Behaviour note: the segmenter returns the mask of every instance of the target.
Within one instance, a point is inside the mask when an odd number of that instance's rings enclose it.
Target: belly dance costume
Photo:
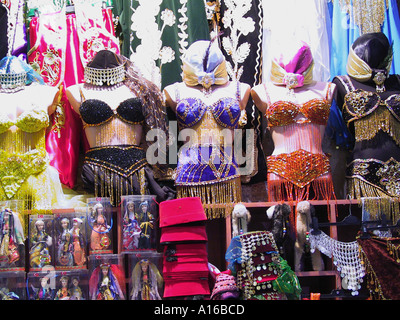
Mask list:
[[[120,200],[120,196],[126,194],[146,194],[145,172],[144,168],[147,164],[145,151],[141,148],[135,145],[109,145],[90,148],[85,155],[82,177],[87,188],[92,189],[88,186],[94,186],[94,193],[96,197],[110,197],[113,204],[115,204]],[[142,124],[144,120],[141,110],[142,106],[139,98],[131,98],[122,102],[118,107],[115,114],[108,104],[98,99],[90,99],[83,101],[80,107],[80,113],[84,123],[84,128],[88,126],[105,126],[103,129],[105,135],[115,133],[113,130],[118,129],[118,125],[112,126],[111,121],[116,117],[129,124]],[[135,136],[132,125],[131,137]],[[127,135],[127,132],[122,133],[120,134]]]
[[[241,186],[237,163],[234,158],[232,145],[224,146],[223,142],[218,142],[214,144],[206,143],[194,143],[182,146],[179,152],[175,180],[178,198],[199,196],[204,204],[211,206],[204,208],[209,218],[218,218],[227,215],[226,207],[232,206],[236,203],[241,201]],[[196,132],[198,137],[202,137],[204,132],[216,134],[222,138],[224,129],[236,129],[241,116],[240,101],[240,88],[238,82],[236,98],[225,97],[210,105],[205,104],[200,98],[180,98],[177,91],[177,106],[176,110],[178,122],[180,129],[191,128]],[[225,204],[222,209],[212,204]]]
[[[373,92],[373,88],[361,87],[357,81],[352,81],[349,76],[341,76],[334,79],[345,91],[343,109],[343,116],[348,126],[354,130],[355,142],[352,160],[347,166],[346,174],[348,194],[353,198],[359,199],[363,197],[400,197],[400,148],[400,79],[396,76],[391,76],[387,81],[386,87],[393,87],[384,93]]]
[[[0,201],[15,199],[20,199],[24,201],[24,208],[31,209],[49,210],[61,203],[60,196],[62,196],[62,190],[57,171],[49,165],[49,161],[45,146],[45,130],[49,123],[49,118],[46,111],[39,109],[34,109],[23,113],[14,121],[4,117],[0,119]],[[18,128],[15,132],[9,130],[14,125]]]
[[[267,181],[269,201],[295,200],[296,201],[309,200],[310,196],[310,186],[313,190],[315,199],[321,198],[326,199],[334,197],[334,193],[332,180],[330,172],[330,165],[328,156],[323,153],[313,153],[301,148],[291,152],[275,155],[267,156]],[[330,82],[327,89],[327,93],[325,98],[316,98],[301,104],[288,101],[280,100],[273,103],[269,102],[269,96],[265,85],[268,107],[265,114],[270,128],[281,126],[285,126],[287,137],[284,143],[293,148],[298,146],[300,142],[297,134],[301,135],[302,143],[309,143],[311,149],[313,145],[319,149],[321,145],[321,140],[320,125],[326,125],[329,116],[330,108],[330,104],[328,100],[328,96],[330,89]],[[306,118],[301,120],[295,120],[300,113]]]

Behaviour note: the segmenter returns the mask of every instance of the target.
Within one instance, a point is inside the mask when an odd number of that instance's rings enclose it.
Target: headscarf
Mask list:
[[[304,85],[309,84],[313,81],[313,65],[314,67],[313,59],[310,47],[305,43],[301,41],[300,47],[295,53],[294,55],[288,54],[282,54],[278,57],[275,57],[272,61],[270,80],[275,84],[280,85],[285,85],[289,89],[293,89]]]
[[[189,86],[202,85],[206,90],[215,84],[220,85],[227,83],[229,79],[227,74],[225,58],[216,41],[197,40],[185,52],[182,58],[183,66],[182,64],[183,73],[182,78],[184,83]]]
[[[346,69],[349,76],[360,82],[366,82],[370,80],[374,81],[376,85],[376,91],[381,92],[385,91],[384,83],[389,73],[391,67],[393,56],[393,52],[392,47],[386,37],[383,33],[369,33],[361,36],[355,41],[350,49]]]
[[[24,61],[14,56],[7,56],[0,60],[0,88],[4,89],[8,89],[19,86],[28,85],[34,82],[36,82],[40,84],[44,84],[43,78],[28,64]],[[6,78],[8,76],[14,77],[18,75],[22,76],[19,79],[24,83],[13,83],[9,81],[11,80]]]

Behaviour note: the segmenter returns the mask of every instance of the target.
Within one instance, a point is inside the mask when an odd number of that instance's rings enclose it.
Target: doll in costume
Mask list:
[[[139,224],[141,231],[139,238],[138,245],[138,249],[150,249],[152,242],[152,237],[154,226],[154,217],[151,212],[148,211],[149,206],[147,201],[143,201],[139,206],[139,210],[135,217]]]
[[[121,286],[124,285],[124,276],[119,269],[117,265],[107,263],[103,263],[95,269],[92,274],[90,279],[89,286],[91,293],[91,300],[124,300],[124,294],[122,290],[121,291]]]
[[[69,224],[70,222],[68,218],[64,218],[60,220],[61,227],[61,231],[57,243],[58,248],[57,251],[57,260],[59,266],[73,266],[74,258],[73,260],[73,255],[72,236],[69,230]]]
[[[72,281],[72,285],[70,289],[71,292],[71,296],[70,300],[85,300],[85,297],[81,288],[79,285],[80,284],[79,277],[73,277],[71,283]]]
[[[102,203],[97,203],[93,208],[94,213],[93,216],[93,220],[92,224],[91,229],[90,247],[91,251],[99,251],[106,250],[110,247],[111,243],[110,237],[108,233],[110,232],[111,228],[108,224],[105,215],[103,211],[104,209]]]
[[[139,238],[141,233],[141,229],[138,221],[135,214],[135,203],[132,201],[127,201],[126,206],[125,212],[123,218],[123,249],[128,250],[133,250],[139,248]]]
[[[135,266],[132,272],[131,278],[132,284],[131,297],[130,295],[131,300],[161,300],[159,293],[160,287],[162,286],[163,280],[161,275],[155,264],[147,259],[141,259]]]
[[[178,198],[199,196],[206,206],[206,211],[210,219],[224,217],[230,214],[233,209],[234,204],[241,201],[241,186],[238,165],[235,159],[233,144],[233,135],[234,129],[239,129],[245,116],[245,107],[250,95],[250,86],[247,84],[229,80],[226,68],[225,58],[220,49],[217,41],[208,41],[200,40],[193,43],[186,51],[182,58],[183,64],[182,82],[171,84],[164,89],[166,104],[176,113],[179,131],[188,139],[178,152],[178,162],[175,174],[175,182]],[[218,205],[223,203],[223,207]]]
[[[32,237],[29,239],[31,243],[30,247],[29,256],[29,262],[31,268],[42,268],[46,265],[50,265],[51,263],[50,247],[52,246],[52,237],[46,232],[45,227],[44,220],[38,219],[35,223],[35,229]]]
[[[166,114],[163,107],[161,94],[156,86],[142,77],[131,61],[124,57],[107,50],[100,50],[85,67],[85,83],[71,86],[67,90],[68,99],[76,112],[80,115],[89,147],[85,154],[85,159],[82,169],[82,179],[86,190],[98,197],[109,197],[113,206],[117,206],[122,195],[134,195],[155,194],[160,202],[174,196],[174,192],[166,187],[162,187],[155,181],[153,169],[160,168],[158,164],[151,168],[146,158],[146,152],[149,142],[144,141],[147,132],[152,129],[157,129],[167,133]],[[166,150],[164,145],[159,150]]]
[[[74,264],[78,266],[84,266],[86,262],[86,241],[84,232],[81,229],[82,223],[83,225],[83,220],[77,217],[76,217],[72,219],[73,223],[73,225],[70,231],[72,238],[73,254]]]
[[[34,295],[33,300],[53,300],[54,298],[54,288],[51,288],[50,284],[49,283],[49,278],[47,277],[42,277],[40,280],[40,288],[33,291],[35,292]]]
[[[335,198],[333,187],[329,158],[322,150],[322,142],[333,96],[335,89],[335,85],[328,82],[318,82],[313,80],[313,59],[310,48],[305,42],[291,42],[277,48],[280,51],[274,54],[269,81],[256,86],[252,90],[253,100],[260,111],[266,118],[274,145],[274,149],[271,155],[267,156],[267,177],[268,197],[269,201],[280,201],[284,200],[299,201],[306,199],[330,199]]]
[[[358,199],[365,197],[396,198],[400,196],[399,172],[400,150],[400,114],[399,110],[400,102],[400,75],[393,74],[389,75],[393,57],[392,45],[383,32],[364,34],[355,40],[350,49],[346,69],[348,74],[335,77],[333,81],[338,87],[336,98],[338,107],[342,110],[343,118],[355,140],[345,173],[347,185],[347,193],[351,198]]]
[[[62,276],[60,279],[61,288],[59,288],[55,294],[55,296],[54,300],[70,300],[72,295],[70,290],[68,287],[69,282],[69,278],[66,276]]]
[[[25,238],[23,226],[22,222],[22,218],[19,213],[14,212],[8,208],[4,208],[0,213],[0,265],[8,267],[15,265],[17,265],[21,258],[21,254],[25,247],[24,244]]]

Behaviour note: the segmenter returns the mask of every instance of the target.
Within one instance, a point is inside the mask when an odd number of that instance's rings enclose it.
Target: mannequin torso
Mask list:
[[[321,143],[324,133],[326,125],[305,122],[306,116],[300,112],[296,115],[294,124],[278,126],[271,126],[268,124],[274,144],[274,150],[272,155],[284,153],[289,153],[301,149],[305,150],[312,153],[323,153]],[[254,87],[251,92],[252,97],[257,107],[263,115],[266,115],[269,105],[273,104],[279,101],[292,101],[296,106],[301,106],[315,99],[326,99],[328,104],[331,104],[333,95],[335,91],[335,85],[323,82],[313,82],[312,84],[294,89],[294,96],[289,98],[287,95],[287,89],[283,86],[278,86],[271,83],[260,84]],[[313,136],[308,137],[312,138],[314,143],[308,143],[309,139],[305,140],[304,135],[312,132]],[[294,143],[288,143],[289,138]]]
[[[111,120],[106,122],[103,124],[94,126],[85,124],[84,120],[85,132],[89,145],[91,148],[103,146],[116,145],[140,145],[143,130],[141,124],[134,124],[121,120],[118,116],[114,116]],[[105,102],[112,110],[116,114],[117,107],[123,102],[134,97],[131,91],[125,85],[117,86],[111,90],[101,87],[99,89],[79,84],[67,87],[67,96],[75,112],[82,116],[80,110],[81,105],[85,100],[94,99]],[[98,138],[102,136],[102,140]]]

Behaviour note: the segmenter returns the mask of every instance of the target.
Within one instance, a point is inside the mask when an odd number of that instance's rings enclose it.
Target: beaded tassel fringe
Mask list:
[[[240,178],[236,178],[231,180],[208,185],[204,184],[195,186],[177,186],[177,198],[192,197],[200,197],[202,201],[205,211],[209,219],[214,219],[229,216],[231,213],[235,204],[241,202],[241,185]]]

